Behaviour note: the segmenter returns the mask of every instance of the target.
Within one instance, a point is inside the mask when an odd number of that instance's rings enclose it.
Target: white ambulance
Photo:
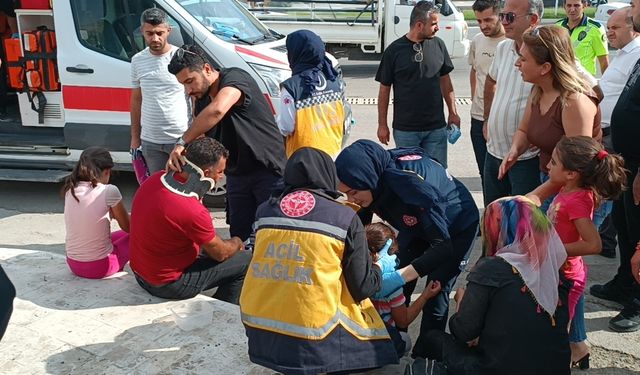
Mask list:
[[[18,93],[17,105],[9,108],[9,121],[0,122],[0,179],[30,181],[59,181],[69,174],[83,149],[93,145],[104,146],[110,150],[118,169],[131,170],[130,145],[130,60],[134,54],[146,47],[140,29],[140,15],[146,8],[157,7],[167,12],[173,30],[168,40],[172,45],[197,44],[205,51],[214,67],[239,67],[252,74],[275,111],[279,98],[279,83],[290,76],[283,36],[268,29],[235,0],[57,0],[52,2],[52,9],[16,9],[19,34],[39,29],[55,30],[56,48],[55,53],[59,87],[58,91],[43,91],[39,93]],[[27,39],[22,36],[20,48],[29,48]],[[38,99],[43,94],[47,104],[40,106]]]

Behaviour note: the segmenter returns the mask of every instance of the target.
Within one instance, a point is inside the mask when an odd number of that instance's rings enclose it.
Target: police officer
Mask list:
[[[286,164],[284,175],[284,190],[276,193],[257,209],[254,238],[254,254],[245,279],[240,299],[242,318],[248,338],[249,355],[252,362],[286,374],[307,374],[355,370],[378,367],[397,362],[397,355],[383,322],[368,298],[380,288],[381,272],[393,270],[396,260],[385,254],[373,266],[367,244],[363,225],[353,209],[336,201],[341,195],[337,190],[336,168],[329,155],[316,149],[304,147],[294,152]]]
[[[608,49],[606,37],[606,31],[603,25],[585,15],[584,10],[588,5],[588,0],[565,0],[564,6],[567,16],[563,19],[559,20],[556,24],[565,28],[569,31],[576,56],[585,69],[595,76],[596,72],[596,57],[600,65],[601,73],[604,73],[609,64],[608,55]]]

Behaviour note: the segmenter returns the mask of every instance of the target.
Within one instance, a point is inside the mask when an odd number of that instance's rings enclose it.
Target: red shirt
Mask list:
[[[581,239],[573,221],[582,218],[586,218],[592,221],[595,202],[592,190],[580,190],[572,192],[565,192],[561,191],[554,199],[547,212],[548,217],[553,224],[564,245],[565,244],[573,243]],[[563,267],[564,275],[571,280],[586,280],[586,270],[581,256],[569,256]]]
[[[183,271],[191,265],[197,258],[202,244],[210,242],[216,236],[211,217],[208,211],[197,198],[183,196],[168,190],[162,183],[160,178],[165,172],[161,171],[149,177],[140,187],[134,196],[131,212],[130,236],[131,256],[131,269],[149,283],[155,285],[162,285],[176,280],[181,277]]]

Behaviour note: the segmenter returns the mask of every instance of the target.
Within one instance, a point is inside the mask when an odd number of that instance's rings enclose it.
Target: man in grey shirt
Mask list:
[[[141,18],[141,28],[147,48],[133,56],[131,63],[131,77],[133,88],[131,98],[131,148],[136,149],[142,145],[142,152],[151,174],[164,168],[170,153],[179,137],[187,130],[189,118],[188,111],[188,98],[185,94],[184,88],[168,70],[168,65],[177,48],[168,43],[167,39],[171,31],[166,13],[157,8],[150,8],[143,12]]]

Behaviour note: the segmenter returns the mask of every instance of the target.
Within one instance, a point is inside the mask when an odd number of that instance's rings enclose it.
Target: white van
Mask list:
[[[140,15],[146,8],[159,7],[168,14],[173,30],[168,40],[173,45],[197,44],[206,52],[213,67],[240,67],[252,75],[273,107],[275,113],[279,97],[279,83],[290,76],[283,36],[270,31],[236,0],[53,0],[53,9],[16,9],[20,34],[44,26],[55,31],[57,43],[57,67],[61,89],[57,91],[43,91],[46,102],[43,115],[34,110],[26,93],[18,93],[18,104],[9,110],[9,121],[0,122],[0,179],[30,181],[59,181],[69,174],[83,149],[93,145],[103,146],[111,150],[117,169],[131,170],[130,148],[130,58],[145,47],[140,28]]]

